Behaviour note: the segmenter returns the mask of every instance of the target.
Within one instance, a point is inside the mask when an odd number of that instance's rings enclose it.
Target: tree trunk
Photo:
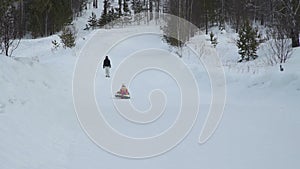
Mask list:
[[[206,9],[205,18],[205,25],[206,35],[208,35],[208,11]]]
[[[119,12],[118,14],[120,18],[122,15],[122,0],[118,0],[119,9],[118,13]]]
[[[292,43],[292,47],[299,47],[300,46],[299,41],[299,31],[295,29],[294,30],[293,29],[291,33]]]
[[[4,42],[5,46],[4,44],[5,48],[5,55],[8,56],[9,56],[9,42]]]
[[[24,15],[25,17],[24,10],[24,4],[23,0],[20,0],[20,21],[19,25],[20,23],[19,27],[20,31],[19,29],[20,35],[21,36],[25,35],[24,34],[24,30],[25,28],[24,25],[25,25],[24,22],[25,24],[24,19]]]
[[[46,12],[45,17],[45,33],[44,31],[46,37],[47,35],[48,37],[48,12]]]
[[[150,20],[153,20],[153,0],[149,0],[149,6],[150,16]]]
[[[98,0],[93,0],[93,6],[94,8],[98,8]]]
[[[206,2],[206,0],[204,0],[204,10],[205,12],[204,13],[205,17],[204,15],[205,19],[205,33],[207,36],[208,32],[208,12]]]
[[[108,7],[108,0],[104,0],[104,4],[103,15],[106,16],[107,15]]]
[[[240,32],[239,31],[240,20],[239,16],[236,16],[236,33]]]

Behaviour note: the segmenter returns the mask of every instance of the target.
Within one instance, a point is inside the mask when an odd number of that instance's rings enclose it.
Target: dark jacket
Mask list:
[[[105,60],[103,62],[103,68],[108,67],[112,68],[111,67],[111,64],[109,58],[106,56]]]

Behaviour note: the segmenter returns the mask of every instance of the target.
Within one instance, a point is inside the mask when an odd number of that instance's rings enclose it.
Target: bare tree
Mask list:
[[[45,23],[44,30],[45,28],[44,33],[47,37],[48,33],[48,26],[49,18],[49,14],[51,10],[51,9],[53,6],[52,2],[49,0],[45,1],[44,0],[44,5],[45,17],[44,15],[45,19],[45,21],[44,25]]]
[[[276,62],[279,63],[280,63],[280,71],[284,71],[283,65],[286,61],[291,55],[293,50],[292,45],[291,39],[288,38],[283,31],[282,31],[278,28],[277,28],[268,32],[268,33],[271,38],[268,43],[272,57],[276,58]]]
[[[1,14],[0,21],[0,41],[1,47],[4,51],[6,56],[11,56],[13,51],[17,48],[20,42],[20,37],[18,24],[17,13],[14,6],[12,5],[11,5]],[[18,40],[17,44],[16,42],[15,44],[15,40]]]
[[[300,20],[300,16],[299,18],[300,12],[300,1],[298,0],[277,0],[278,2],[277,6],[276,15],[280,20],[281,25],[284,25],[286,29],[287,34],[292,38],[292,47],[296,47],[300,46],[299,37],[299,29],[300,23],[299,25]]]

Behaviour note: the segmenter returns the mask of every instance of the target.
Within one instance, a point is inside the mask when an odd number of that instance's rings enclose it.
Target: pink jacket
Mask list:
[[[129,95],[128,89],[127,88],[123,86],[120,90],[120,94],[125,95]]]

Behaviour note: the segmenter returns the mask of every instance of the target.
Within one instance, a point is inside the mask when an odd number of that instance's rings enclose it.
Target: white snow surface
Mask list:
[[[199,115],[191,132],[180,144],[170,151],[157,157],[137,160],[119,157],[105,151],[92,142],[82,129],[76,115],[74,108],[72,94],[72,79],[76,61],[85,43],[98,31],[103,32],[103,39],[99,37],[99,46],[112,36],[139,29],[160,30],[155,26],[139,26],[141,27],[119,28],[105,30],[79,31],[76,48],[70,49],[63,49],[51,50],[52,46],[51,41],[55,39],[59,40],[58,35],[32,40],[22,40],[20,46],[14,53],[15,60],[0,54],[0,169],[120,169],[124,168],[137,169],[200,169],[291,169],[300,168],[300,110],[300,49],[296,47],[292,56],[284,66],[285,72],[279,72],[279,66],[270,66],[263,63],[264,55],[257,60],[250,63],[237,63],[238,56],[234,41],[236,34],[228,32],[218,33],[219,44],[216,49],[224,65],[227,83],[227,98],[223,118],[213,136],[204,144],[198,144],[198,138],[207,114],[211,97],[210,82],[206,71],[200,61],[188,49],[184,49],[182,59],[193,73],[198,84],[201,99]],[[104,109],[106,119],[116,129],[125,134],[138,137],[145,137],[152,136],[163,131],[169,127],[176,118],[180,102],[179,88],[171,77],[158,71],[147,71],[137,76],[129,87],[132,97],[133,104],[140,110],[146,110],[149,106],[148,95],[151,90],[158,88],[164,90],[169,100],[166,109],[165,115],[156,122],[146,125],[133,124],[123,119],[113,107],[113,98],[110,88],[111,79],[106,79],[100,62],[95,82],[96,98],[100,107]],[[125,40],[110,51],[109,55],[112,61],[112,76],[117,66],[126,56],[136,51],[149,48],[157,48],[167,50],[171,50],[169,46],[164,43],[159,35],[142,35]],[[191,40],[189,45],[194,47],[204,42],[211,49],[207,40],[208,36],[200,35]],[[88,14],[76,21],[78,29],[82,29]],[[202,58],[209,57],[209,52]],[[96,54],[99,49],[93,49]]]

